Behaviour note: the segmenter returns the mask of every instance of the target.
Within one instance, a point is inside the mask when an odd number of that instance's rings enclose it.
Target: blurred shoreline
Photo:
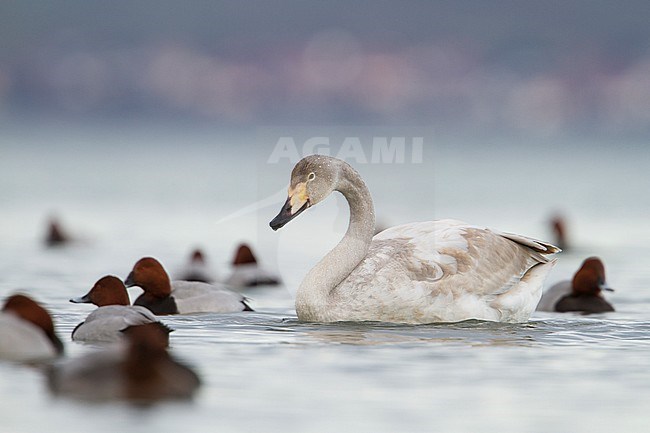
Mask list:
[[[461,4],[449,1],[409,2],[403,6],[365,1],[350,4],[334,2],[311,7],[290,2],[276,2],[272,7],[263,2],[191,2],[179,9],[174,2],[139,2],[139,7],[127,7],[120,1],[108,5],[71,1],[44,8],[29,1],[6,4],[0,17],[0,118],[41,117],[86,122],[156,120],[240,128],[261,125],[426,125],[440,131],[549,136],[573,135],[646,138],[650,136],[650,11],[644,1],[633,1],[615,5],[604,2],[539,3],[485,2],[470,0]],[[271,20],[264,11],[270,7],[275,12]]]

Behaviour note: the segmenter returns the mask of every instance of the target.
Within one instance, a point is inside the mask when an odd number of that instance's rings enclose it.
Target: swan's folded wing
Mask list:
[[[537,263],[545,262],[548,260],[526,244],[533,241],[523,237],[516,240],[488,229],[470,225],[454,220],[441,220],[396,226],[377,235],[373,240],[378,246],[387,242],[401,244],[391,258],[398,261],[411,280],[429,283],[433,294],[444,292],[455,297],[473,293],[480,296],[491,295],[495,296],[505,293],[517,284],[528,270]]]

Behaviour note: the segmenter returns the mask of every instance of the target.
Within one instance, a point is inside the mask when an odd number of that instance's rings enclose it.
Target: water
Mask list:
[[[379,431],[481,431],[490,432],[609,431],[645,432],[650,424],[650,291],[650,241],[647,162],[650,151],[633,143],[618,144],[544,140],[516,141],[474,141],[427,136],[423,164],[357,165],[373,193],[379,221],[389,224],[451,216],[487,226],[549,239],[545,221],[556,208],[567,213],[575,249],[563,254],[547,283],[569,277],[587,255],[600,255],[605,261],[617,313],[598,316],[535,314],[529,323],[517,325],[476,322],[414,326],[378,324],[304,324],[296,321],[292,297],[305,272],[342,236],[348,212],[341,198],[331,198],[275,234],[266,226],[280,207],[292,164],[288,161],[266,163],[279,135],[323,136],[327,130],[224,132],[167,128],[104,127],[66,128],[47,125],[37,128],[5,127],[0,143],[0,296],[21,289],[45,304],[52,313],[70,358],[98,349],[96,345],[70,342],[70,332],[93,308],[66,302],[86,292],[99,277],[111,273],[124,278],[135,261],[143,255],[156,255],[172,273],[181,266],[194,246],[203,246],[212,265],[224,277],[235,243],[245,239],[254,245],[266,266],[281,271],[287,287],[249,291],[255,314],[167,316],[163,321],[176,330],[171,337],[171,352],[195,368],[204,382],[195,402],[162,404],[143,411],[124,404],[90,405],[49,396],[39,369],[0,362],[0,432],[13,432],[258,431],[272,432]],[[39,245],[47,215],[55,213],[81,241],[67,249],[47,250]],[[250,212],[235,213],[271,196],[273,204]],[[351,135],[368,137],[377,131],[336,131],[337,137]]]

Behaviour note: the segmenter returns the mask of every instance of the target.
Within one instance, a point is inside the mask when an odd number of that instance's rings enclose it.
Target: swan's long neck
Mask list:
[[[375,219],[373,202],[369,191],[358,173],[347,164],[341,164],[339,168],[339,178],[335,189],[343,194],[350,206],[350,219],[348,229],[345,235],[338,245],[327,254],[307,275],[301,284],[297,292],[296,303],[296,310],[300,320],[313,321],[323,320],[327,315],[328,299],[332,291],[344,281],[366,256],[375,230]]]

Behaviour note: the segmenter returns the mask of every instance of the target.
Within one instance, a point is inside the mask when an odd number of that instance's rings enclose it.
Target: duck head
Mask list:
[[[91,303],[99,307],[109,305],[130,305],[130,300],[124,283],[118,278],[114,276],[106,276],[99,279],[87,294],[81,297],[69,299],[71,303]]]
[[[139,286],[147,293],[155,297],[162,298],[169,296],[171,293],[171,282],[167,273],[159,261],[151,257],[146,257],[137,261],[132,270],[125,280],[126,287]]]
[[[250,247],[246,244],[240,244],[237,250],[234,258],[232,264],[235,266],[241,265],[256,264],[257,262],[256,258]]]
[[[584,261],[581,267],[574,276],[572,283],[573,293],[579,295],[600,296],[602,291],[614,291],[608,285],[606,281],[604,265],[600,259],[596,257],[590,257]]]

